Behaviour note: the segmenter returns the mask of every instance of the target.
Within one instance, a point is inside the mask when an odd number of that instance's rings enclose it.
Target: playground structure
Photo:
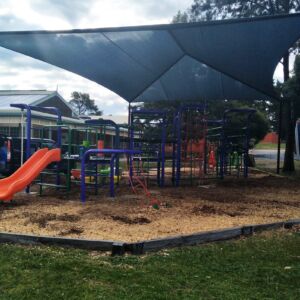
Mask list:
[[[173,174],[173,182],[178,187],[182,181],[186,181],[193,185],[194,179],[198,180],[203,177],[204,167],[206,159],[205,141],[206,137],[207,123],[205,113],[205,106],[198,104],[192,104],[186,105],[180,107],[175,114],[174,119],[174,135],[173,148],[174,158],[172,174]]]
[[[130,177],[134,171],[138,175],[146,177],[148,182],[154,177],[159,186],[163,187],[165,183],[165,168],[166,158],[165,154],[167,122],[167,112],[163,111],[140,109],[132,109],[130,113],[130,149],[139,151],[141,154],[138,156],[130,156],[130,168],[131,172]]]
[[[199,104],[183,105],[175,112],[164,110],[149,110],[142,108],[132,108],[130,112],[130,123],[128,127],[129,138],[126,143],[120,143],[120,126],[110,120],[85,120],[82,128],[72,129],[63,123],[60,111],[56,108],[50,107],[39,107],[22,104],[12,104],[11,106],[22,110],[26,115],[26,138],[25,159],[21,155],[21,167],[12,175],[0,184],[8,183],[15,187],[19,174],[27,174],[19,184],[17,188],[10,188],[9,192],[4,189],[0,195],[1,199],[5,201],[12,199],[13,193],[22,189],[26,182],[28,193],[30,183],[39,177],[35,182],[40,188],[40,196],[44,187],[50,187],[69,192],[74,184],[80,186],[81,201],[85,203],[87,190],[93,190],[96,196],[100,188],[109,184],[110,196],[115,197],[115,184],[119,185],[123,175],[127,184],[131,185],[133,191],[137,194],[140,187],[152,203],[156,202],[147,187],[154,184],[160,187],[164,187],[166,183],[174,186],[200,184],[206,179],[222,179],[226,176],[241,176],[248,177],[250,130],[251,116],[255,113],[255,109],[233,109],[225,111],[222,120],[207,120],[206,106]],[[31,154],[30,142],[31,138],[31,111],[36,111],[55,114],[57,125],[45,126],[41,129],[42,140],[47,134],[56,140],[54,150],[43,149]],[[113,139],[109,146],[105,138],[107,129],[114,132]],[[36,157],[40,157],[40,164],[35,167]],[[63,144],[62,138],[63,131],[67,135]],[[238,127],[235,121],[234,115],[239,117]]]

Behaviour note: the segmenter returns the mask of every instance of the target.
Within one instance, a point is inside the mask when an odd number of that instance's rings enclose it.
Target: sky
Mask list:
[[[69,0],[0,0],[0,31],[23,30],[37,30],[41,29],[50,30],[112,27],[136,25],[168,24],[179,10],[184,10],[192,4],[194,0]],[[106,114],[123,115],[127,114],[127,102],[111,91],[93,82],[72,73],[39,61],[0,47],[0,90],[26,89],[38,89],[57,90],[66,100],[70,100],[70,95],[74,91],[89,93],[92,99],[95,99],[98,106]],[[276,71],[275,78],[282,79],[281,66]]]

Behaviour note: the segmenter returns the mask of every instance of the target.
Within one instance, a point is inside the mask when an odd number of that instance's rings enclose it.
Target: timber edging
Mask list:
[[[101,251],[109,251],[113,255],[123,255],[126,253],[130,253],[134,255],[139,255],[168,248],[197,245],[202,244],[239,238],[243,236],[249,236],[255,233],[270,230],[280,229],[281,228],[290,229],[295,226],[300,224],[300,219],[295,219],[284,222],[279,222],[264,224],[250,225],[219,230],[196,233],[188,235],[183,235],[167,237],[130,243],[118,241],[100,240],[92,240],[54,237],[7,233],[0,233],[0,243],[9,243],[27,245],[43,245],[65,247],[69,247],[81,249]]]

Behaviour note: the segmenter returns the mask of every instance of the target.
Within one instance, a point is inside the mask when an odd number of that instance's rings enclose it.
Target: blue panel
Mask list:
[[[233,100],[246,99],[244,100],[263,99],[267,99],[270,98],[245,85],[221,73],[216,71],[192,58],[188,56],[185,56],[164,75],[161,77],[160,81],[158,81],[149,88],[139,97],[134,101],[136,102],[164,100],[164,92],[169,100],[181,100],[183,99],[192,101],[201,100],[225,100],[223,99]]]
[[[153,82],[155,76],[145,68],[132,59],[125,53],[112,43],[100,33],[86,33],[84,34],[30,34],[24,35],[20,34],[12,35],[0,35],[0,42],[2,46],[6,47],[57,66],[75,73],[101,84],[115,92],[126,99],[131,100],[139,90]]]
[[[184,55],[182,51],[167,31],[157,30],[148,31],[114,32],[104,33],[111,41],[117,45],[142,66],[151,71],[156,77],[162,74]]]
[[[158,80],[143,92],[140,96],[135,99],[134,98],[134,102],[149,102],[156,101],[169,100],[162,85],[160,80]]]
[[[191,58],[186,55],[183,59],[174,66],[163,77],[162,75],[161,81],[166,90],[169,99],[176,100],[186,99],[191,100],[198,100],[207,98],[212,99],[218,98],[218,99],[222,97],[220,86],[220,78],[219,74],[206,66]]]
[[[254,89],[238,81],[232,79],[232,78],[222,74],[221,78],[222,82],[223,91],[224,97],[223,99],[232,100],[242,100],[240,99],[247,100],[270,100],[271,97],[261,93]]]
[[[277,64],[289,47],[293,45],[300,36],[300,18],[298,17],[273,18],[253,19],[253,21],[243,21],[219,23],[197,26],[193,28],[177,29],[172,30],[173,34],[182,47],[193,57],[219,71],[232,76],[236,79],[248,84],[269,94],[273,94],[273,75]]]

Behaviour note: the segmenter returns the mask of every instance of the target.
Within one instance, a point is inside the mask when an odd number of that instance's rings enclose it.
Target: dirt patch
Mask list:
[[[76,215],[72,215],[66,214],[58,215],[50,213],[44,214],[34,213],[30,213],[26,212],[22,215],[28,220],[25,221],[25,225],[27,225],[31,223],[33,224],[37,224],[40,228],[46,228],[47,225],[52,221],[74,222],[80,221],[80,217]]]
[[[63,231],[62,231],[58,234],[61,236],[75,235],[79,235],[83,233],[84,231],[84,229],[79,227],[72,227],[67,230]]]
[[[205,205],[201,206],[197,206],[192,209],[192,213],[196,215],[227,215],[231,217],[234,217],[244,215],[240,212],[231,212],[220,209],[213,206],[208,205]]]
[[[27,218],[27,219],[24,224],[27,225],[31,223],[33,224],[37,224],[40,228],[44,228],[47,226],[48,222],[56,219],[56,215],[52,214],[44,214],[40,215],[37,213],[32,213],[34,214],[28,213],[24,213],[24,217]]]
[[[140,224],[138,225],[150,224],[151,222],[150,220],[144,217],[137,217],[132,219],[126,216],[111,216],[112,220],[117,221],[119,221],[126,224]]]
[[[76,222],[80,220],[80,216],[76,215],[64,214],[62,215],[56,216],[56,220],[60,221],[69,222]]]

